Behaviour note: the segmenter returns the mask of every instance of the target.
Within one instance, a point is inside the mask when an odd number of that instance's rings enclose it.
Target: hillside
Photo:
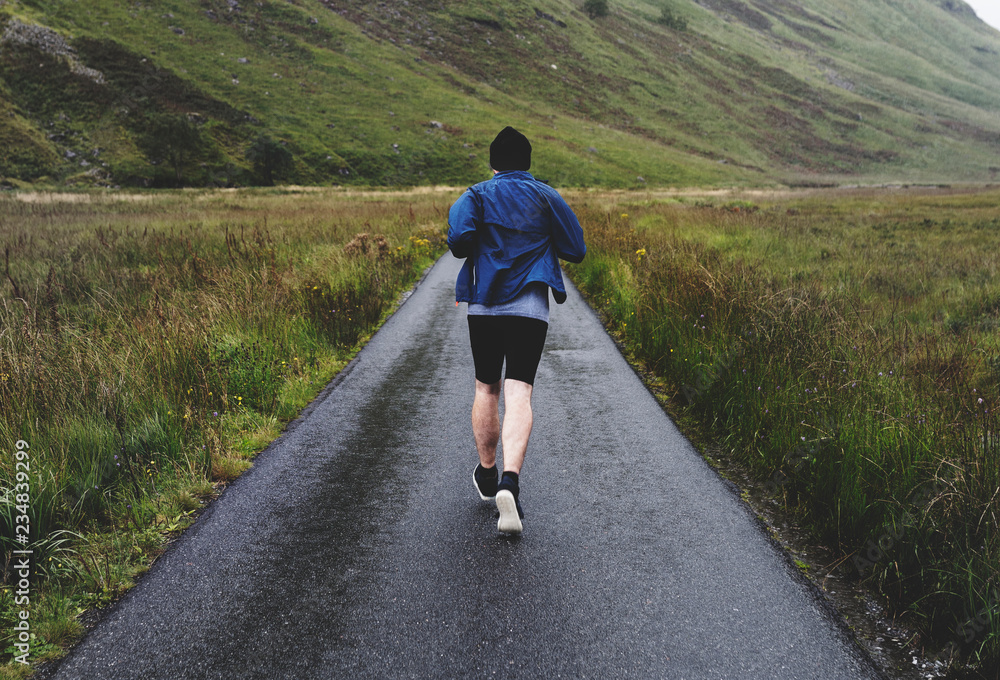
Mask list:
[[[608,15],[591,18],[578,0],[487,2],[479,0],[133,0],[0,0],[0,174],[10,186],[20,183],[149,186],[269,183],[464,184],[485,175],[489,140],[508,123],[526,132],[537,148],[535,174],[556,184],[613,186],[911,181],[988,181],[1000,175],[1000,36],[959,0],[610,0]]]

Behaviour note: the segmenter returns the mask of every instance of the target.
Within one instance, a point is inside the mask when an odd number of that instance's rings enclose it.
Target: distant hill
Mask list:
[[[723,184],[988,181],[1000,177],[1000,33],[982,23],[962,0],[608,0],[606,15],[580,0],[128,0],[0,0],[0,176],[5,184],[172,186],[267,184],[465,184],[486,177],[489,140],[507,123],[526,132],[536,148],[534,174],[555,184],[617,186]]]

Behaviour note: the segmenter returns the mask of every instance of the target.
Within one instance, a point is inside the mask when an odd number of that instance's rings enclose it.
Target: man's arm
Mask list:
[[[465,258],[474,254],[477,233],[476,228],[478,211],[478,201],[471,190],[467,190],[450,208],[448,221],[449,227],[447,245],[456,258]]]
[[[553,217],[553,242],[556,254],[561,259],[577,264],[583,260],[586,252],[582,227],[572,210],[561,196],[557,194],[549,201]]]

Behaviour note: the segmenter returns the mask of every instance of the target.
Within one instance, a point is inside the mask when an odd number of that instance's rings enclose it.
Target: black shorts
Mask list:
[[[501,370],[506,358],[506,379],[514,379],[533,385],[534,380],[546,337],[548,324],[544,321],[527,317],[509,316],[468,315],[468,321],[476,378],[480,383],[491,384],[499,382],[501,378]]]

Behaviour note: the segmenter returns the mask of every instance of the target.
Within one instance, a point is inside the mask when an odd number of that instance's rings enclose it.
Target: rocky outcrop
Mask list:
[[[98,84],[105,84],[104,75],[100,71],[87,67],[79,61],[74,50],[62,35],[50,28],[41,25],[25,23],[16,18],[12,18],[7,24],[0,39],[0,47],[19,46],[29,46],[43,53],[62,58],[68,61],[70,69],[73,73],[89,79]]]
[[[45,26],[25,23],[14,17],[7,24],[0,41],[1,45],[24,45],[31,46],[47,54],[66,57],[75,58],[75,52],[61,35],[55,31]]]

